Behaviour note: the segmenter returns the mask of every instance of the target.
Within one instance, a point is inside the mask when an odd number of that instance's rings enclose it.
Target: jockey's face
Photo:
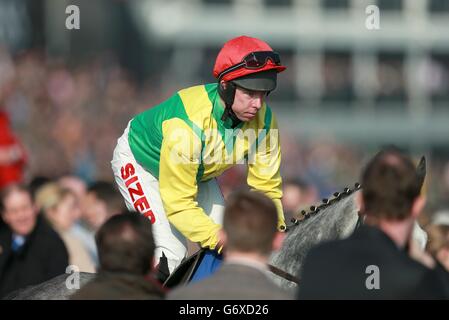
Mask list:
[[[254,119],[257,113],[262,107],[265,101],[266,96],[268,92],[262,91],[251,91],[241,88],[237,87],[235,94],[234,102],[232,106],[232,109],[239,120],[246,122]]]

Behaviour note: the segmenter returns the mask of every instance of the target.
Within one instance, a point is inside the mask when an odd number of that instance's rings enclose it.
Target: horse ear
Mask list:
[[[417,166],[416,171],[417,169],[417,174],[420,187],[421,189],[423,185],[426,175],[426,160],[425,156],[422,156],[418,165]]]

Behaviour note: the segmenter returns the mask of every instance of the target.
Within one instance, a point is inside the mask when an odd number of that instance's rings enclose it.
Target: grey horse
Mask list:
[[[355,199],[357,193],[347,188],[344,193],[335,193],[334,198],[329,201],[325,200],[322,205],[312,207],[310,211],[302,213],[302,219],[292,221],[293,225],[288,226],[286,236],[282,248],[270,256],[270,264],[287,273],[294,276],[299,276],[303,262],[309,250],[315,245],[321,242],[331,240],[344,238],[350,235],[354,230],[359,220],[358,209]],[[283,277],[272,274],[272,279],[282,287],[293,290],[298,286],[296,282],[287,280]]]
[[[336,192],[331,199],[323,199],[323,202],[317,206],[312,206],[308,212],[302,211],[302,220],[292,220],[293,225],[288,226],[286,236],[282,248],[270,256],[270,264],[279,269],[291,275],[297,276],[294,281],[288,280],[284,277],[272,274],[273,280],[286,289],[294,291],[301,279],[297,277],[300,273],[302,265],[309,250],[315,245],[321,242],[345,238],[352,234],[358,225],[363,224],[363,216],[359,214],[360,209],[356,201],[357,195],[362,188],[357,182],[353,188],[345,188],[342,193]],[[416,222],[412,237],[423,250],[427,241],[427,235]],[[426,159],[422,157],[417,167],[417,171],[420,185],[422,186],[424,182],[426,173]]]
[[[293,292],[297,286],[298,276],[307,253],[315,244],[325,241],[344,238],[352,234],[358,225],[363,222],[363,218],[359,213],[356,197],[361,188],[360,184],[355,184],[353,188],[345,188],[341,193],[337,192],[329,199],[323,199],[322,203],[316,206],[312,206],[309,211],[301,211],[301,219],[291,221],[287,228],[284,242],[281,249],[270,256],[270,265],[288,275],[288,277],[271,274],[272,279],[282,287]],[[64,274],[38,285],[15,291],[5,299],[47,300],[52,299],[67,299],[76,291],[76,286],[66,284],[71,281],[70,275]],[[427,240],[426,234],[416,223],[412,237],[423,247]],[[417,168],[418,175],[422,186],[426,173],[426,166],[425,159],[423,156]],[[96,274],[80,272],[79,277],[79,288],[83,285],[94,278]]]

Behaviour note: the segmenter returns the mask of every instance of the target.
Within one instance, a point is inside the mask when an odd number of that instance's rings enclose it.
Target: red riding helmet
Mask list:
[[[246,36],[240,36],[227,41],[224,45],[217,56],[213,72],[214,77],[219,80],[231,81],[244,88],[251,90],[273,91],[276,86],[277,73],[284,71],[286,67],[281,65],[279,54],[275,52],[267,43],[259,39]]]

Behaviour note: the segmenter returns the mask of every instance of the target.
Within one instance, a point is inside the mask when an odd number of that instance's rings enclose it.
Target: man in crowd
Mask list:
[[[174,300],[185,299],[245,299],[258,300],[291,299],[290,295],[272,282],[269,278],[267,264],[269,256],[273,251],[280,248],[284,234],[277,231],[277,217],[276,208],[272,200],[261,193],[249,191],[242,191],[231,195],[224,212],[223,228],[220,232],[225,248],[223,265],[212,275],[202,280],[174,290],[167,297]]]
[[[12,185],[5,188],[0,194],[1,217],[6,224],[0,228],[0,298],[17,289],[43,282],[64,273],[68,264],[68,254],[63,242],[57,234],[37,212],[30,192],[26,187],[18,185]]]
[[[152,275],[155,245],[152,233],[152,227],[150,221],[143,216],[133,212],[128,212],[111,217],[101,228],[96,235],[96,241],[98,249],[100,266],[98,275],[70,298],[76,300],[93,300],[104,299],[108,300],[127,299],[163,299],[165,292]]]
[[[98,254],[94,236],[96,232],[108,218],[123,211],[125,207],[123,200],[119,192],[113,184],[105,181],[97,181],[88,187],[86,195],[81,199],[82,205],[82,215],[80,221],[77,222],[73,228],[74,235],[80,239],[83,243],[95,265],[98,265]]]

